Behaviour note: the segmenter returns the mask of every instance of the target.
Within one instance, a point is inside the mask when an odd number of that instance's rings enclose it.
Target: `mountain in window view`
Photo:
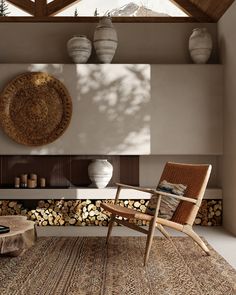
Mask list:
[[[157,12],[150,9],[143,5],[138,5],[132,2],[129,3],[119,8],[113,9],[110,11],[110,15],[113,16],[133,16],[140,17],[144,16],[153,17],[151,16],[158,17],[167,17],[170,15],[166,14]]]

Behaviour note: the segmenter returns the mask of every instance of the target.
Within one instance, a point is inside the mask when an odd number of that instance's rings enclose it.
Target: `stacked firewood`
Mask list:
[[[23,204],[17,201],[1,200],[0,201],[0,216],[7,215],[24,215],[24,217],[27,213],[27,210],[23,208]]]
[[[41,200],[35,210],[30,210],[27,214],[30,219],[37,222],[37,224],[45,226],[46,225],[66,225],[64,226],[72,225],[91,226],[89,225],[105,226],[108,224],[110,213],[103,210],[100,205],[102,200],[83,200],[71,200],[67,201],[63,200],[49,200],[45,201]],[[136,208],[145,213],[146,207],[144,206],[145,200],[137,201],[128,200],[126,201],[120,200],[119,203],[122,207],[123,206],[130,208]],[[146,225],[146,222],[140,222],[139,220],[138,224],[142,225]],[[106,200],[105,202],[115,203],[114,201]],[[134,219],[133,222],[137,222]]]
[[[109,221],[110,213],[103,210],[100,206],[101,202],[115,203],[111,200],[40,200],[35,208],[29,209],[24,208],[23,204],[17,201],[2,200],[4,201],[0,201],[0,215],[24,215],[41,226],[48,226],[46,225],[55,226],[68,226],[72,225],[81,226],[89,226],[93,225],[100,226],[106,226]],[[195,224],[212,226],[210,225],[220,225],[222,217],[222,202],[219,200],[203,200],[202,204],[195,222]],[[144,212],[146,211],[148,204],[148,200],[120,200],[119,203],[122,206]],[[139,225],[148,225],[147,221],[133,220],[131,221]]]
[[[220,200],[203,200],[197,216],[195,220],[195,224],[200,225],[209,225],[207,226],[221,225],[222,223],[222,201]]]
[[[99,225],[103,226],[107,225],[109,216],[103,212],[102,208],[100,208],[100,201],[93,202],[89,200],[82,201],[78,200],[71,200],[67,201],[61,200],[51,200],[43,201],[43,200],[38,202],[38,207],[34,210],[29,211],[28,215],[31,220],[36,221],[40,225],[46,226],[47,225],[66,225],[64,226],[73,225],[83,225],[81,226],[90,225]]]

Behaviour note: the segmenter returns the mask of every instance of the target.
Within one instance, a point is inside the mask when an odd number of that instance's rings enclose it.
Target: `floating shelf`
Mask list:
[[[0,188],[0,200],[5,200],[10,199],[19,200],[42,199],[115,199],[116,189],[115,187],[109,187],[102,189],[94,188],[90,188],[76,187],[74,188],[58,188],[36,189],[18,189]],[[132,189],[121,189],[120,199],[150,199],[150,194],[139,191],[136,191]],[[208,188],[205,194],[204,199],[222,199],[222,189],[218,188]]]

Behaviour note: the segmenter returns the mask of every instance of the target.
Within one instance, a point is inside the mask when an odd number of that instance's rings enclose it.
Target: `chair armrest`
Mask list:
[[[173,198],[185,201],[190,202],[195,204],[198,203],[198,200],[195,199],[182,196],[169,193],[161,191],[153,190],[153,194],[158,194],[162,196],[172,197]]]
[[[128,185],[119,183],[116,183],[117,186],[122,188],[126,188],[133,189],[139,191],[145,192],[150,194],[154,194],[153,193],[154,190],[149,188],[140,187]]]
[[[145,192],[154,195],[158,195],[170,197],[185,201],[190,202],[195,204],[199,201],[198,200],[191,198],[186,197],[173,194],[165,192],[152,189],[148,188],[134,186],[118,183],[116,183],[117,186],[123,188],[128,188],[133,189],[139,191]]]

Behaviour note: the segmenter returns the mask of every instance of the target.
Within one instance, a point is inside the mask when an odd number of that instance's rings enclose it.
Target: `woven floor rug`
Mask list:
[[[195,295],[207,294],[212,295],[227,295],[236,294],[236,272],[218,253],[211,249],[212,256],[208,257],[188,238],[174,238],[170,241],[163,238],[154,238],[148,265],[143,268],[143,262],[145,243],[145,237],[112,237],[108,249],[105,244],[105,238],[84,237],[72,238],[54,238],[40,238],[35,246],[29,250],[21,257],[12,258],[0,257],[0,295],[13,295],[17,294],[28,295],[143,295],[184,295],[188,294]]]

